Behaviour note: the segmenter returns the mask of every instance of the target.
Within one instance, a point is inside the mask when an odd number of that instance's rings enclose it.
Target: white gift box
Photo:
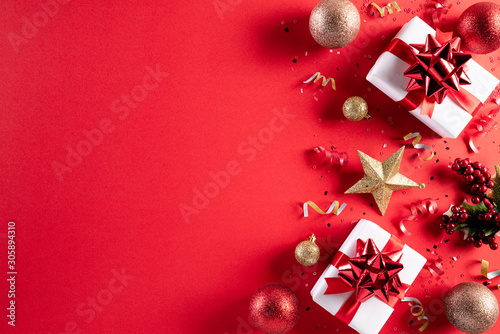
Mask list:
[[[406,88],[410,80],[410,78],[404,76],[404,72],[411,66],[388,51],[382,53],[368,74],[366,79],[395,101],[400,101],[408,94]],[[457,138],[472,118],[470,114],[460,106],[451,98],[447,96],[441,104],[435,104],[434,112],[431,119],[428,115],[420,115],[421,109],[421,105],[416,109],[408,111],[413,115],[439,135],[443,137],[452,138]],[[500,81],[471,58],[466,64],[466,73],[473,84],[462,87],[484,103],[488,98]],[[436,35],[436,31],[419,18],[415,16],[412,20],[405,24],[394,38],[398,38],[408,44],[423,44],[428,34]]]
[[[392,313],[394,309],[378,298],[374,296],[361,304],[357,312],[352,320],[348,325],[355,330],[363,334],[378,334]],[[339,251],[351,258],[356,256],[356,245],[358,238],[366,242],[370,237],[381,251],[391,238],[391,234],[384,230],[373,222],[362,219],[357,224],[340,248]],[[338,277],[338,269],[330,264],[321,276],[311,291],[312,299],[330,313],[335,316],[340,308],[352,295],[354,291],[336,294],[325,294],[327,287],[326,277]],[[424,257],[408,246],[404,244],[402,257],[400,261],[403,264],[404,268],[399,274],[401,282],[406,284],[411,285],[427,261]]]

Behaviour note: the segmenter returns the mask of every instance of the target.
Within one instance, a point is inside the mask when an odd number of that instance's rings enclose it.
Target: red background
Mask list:
[[[489,259],[492,269],[500,269],[498,254],[484,247],[479,250],[463,244],[455,234],[449,238],[435,227],[441,213],[467,196],[462,180],[446,167],[456,157],[470,156],[491,168],[500,161],[497,130],[481,141],[479,155],[466,151],[467,132],[456,140],[440,138],[363,79],[385,46],[406,21],[417,15],[430,23],[425,1],[397,1],[403,10],[383,17],[364,7],[362,0],[353,1],[361,13],[361,30],[353,44],[332,52],[315,44],[308,31],[308,17],[316,1],[220,0],[218,13],[214,1],[187,1],[61,2],[53,16],[42,16],[39,2],[4,0],[0,5],[0,48],[1,172],[0,231],[1,277],[6,277],[7,223],[15,220],[17,227],[16,327],[7,326],[7,285],[4,278],[0,284],[0,331],[10,333],[257,333],[248,320],[249,297],[262,285],[273,282],[283,283],[296,292],[301,304],[301,316],[292,333],[353,333],[311,300],[309,291],[353,226],[352,220],[368,218],[395,235],[398,221],[409,213],[409,203],[429,197],[438,199],[439,214],[425,217],[408,227],[414,234],[401,239],[430,259],[444,258],[445,274],[439,281],[423,270],[408,294],[421,300],[431,321],[426,333],[458,332],[446,321],[442,301],[445,292],[459,281],[484,280],[480,275],[480,259]],[[382,160],[406,144],[401,172],[427,188],[395,192],[385,217],[379,214],[370,195],[343,195],[344,191],[364,175],[356,149]],[[209,173],[222,171],[230,161],[237,161],[239,172],[186,219],[178,206],[193,206],[194,194],[212,181]],[[349,153],[348,168],[314,168],[305,152],[318,144]],[[323,257],[314,268],[301,267],[294,259],[294,246],[315,232]],[[373,119],[354,123],[344,119],[340,110],[344,99],[354,95],[365,96]],[[416,333],[420,324],[410,324],[409,305],[400,304],[382,331],[383,333]],[[127,112],[121,99],[139,92],[148,69],[157,67],[166,73],[141,102],[133,102]],[[423,136],[422,143],[433,146],[438,155],[430,162],[421,162],[403,136],[417,129]],[[302,218],[301,202],[312,200],[325,209],[336,199],[349,205],[339,216],[321,216],[312,211],[309,218]],[[474,0],[455,2],[439,27],[452,31],[458,17]],[[67,149],[77,149],[91,151],[58,177],[53,167],[54,163],[66,164]],[[296,116],[271,138],[265,137],[276,110]],[[336,80],[337,90],[301,83],[317,71]],[[500,53],[472,57],[499,78]],[[98,145],[86,146],[84,132],[98,128],[102,122],[114,131],[95,137]],[[113,269],[131,276],[119,292]],[[105,301],[91,318],[87,298]],[[249,143],[260,132],[266,142],[250,152]],[[24,18],[39,25],[36,31],[26,30]],[[482,115],[493,108],[491,103],[479,111]],[[437,256],[427,252],[436,244]],[[117,292],[109,294],[110,282]],[[500,331],[500,323],[489,332]],[[473,133],[473,123],[466,130]]]

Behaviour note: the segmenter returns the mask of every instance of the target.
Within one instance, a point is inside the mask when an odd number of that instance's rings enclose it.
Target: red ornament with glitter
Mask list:
[[[298,320],[300,307],[298,299],[291,289],[284,285],[276,283],[272,283],[263,286],[257,290],[250,300],[250,316],[256,327],[267,334],[280,334],[285,333],[292,329]]]
[[[466,9],[459,18],[456,31],[458,36],[462,38],[463,46],[468,51],[479,54],[484,54],[492,52],[500,48],[500,5],[492,2],[481,2],[473,5]]]

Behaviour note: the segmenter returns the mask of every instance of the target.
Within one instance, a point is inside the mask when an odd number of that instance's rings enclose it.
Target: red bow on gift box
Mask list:
[[[437,30],[437,38],[429,34],[424,45],[409,45],[399,39],[394,39],[386,49],[411,65],[403,74],[411,79],[406,90],[410,93],[400,102],[409,110],[415,109],[422,103],[421,114],[431,117],[436,103],[441,104],[447,95],[451,96],[463,109],[472,114],[481,102],[473,95],[461,86],[471,84],[464,70],[466,62],[471,59],[471,55],[460,52],[460,45],[461,41],[459,37],[450,39],[451,35],[447,33],[443,33]],[[448,42],[441,43],[444,39]]]
[[[332,264],[339,269],[338,277],[333,277],[325,278],[328,286],[324,294],[335,294],[348,292],[354,290],[354,294],[346,301],[335,316],[348,325],[351,321],[362,303],[375,296],[393,308],[403,298],[408,285],[401,283],[398,273],[403,269],[403,265],[399,262],[402,255],[402,246],[399,240],[391,237],[383,252],[379,250],[372,239],[368,239],[365,244],[360,238],[357,242],[356,257],[350,258],[339,251],[335,256]]]

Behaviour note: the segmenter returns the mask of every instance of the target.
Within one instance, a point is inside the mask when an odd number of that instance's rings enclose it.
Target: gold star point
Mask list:
[[[419,187],[420,185],[399,173],[400,166],[404,151],[404,146],[382,162],[377,160],[358,150],[358,154],[365,173],[364,177],[345,192],[346,194],[363,193],[371,193],[373,196],[382,215],[384,215],[387,208],[393,191],[410,188]]]

